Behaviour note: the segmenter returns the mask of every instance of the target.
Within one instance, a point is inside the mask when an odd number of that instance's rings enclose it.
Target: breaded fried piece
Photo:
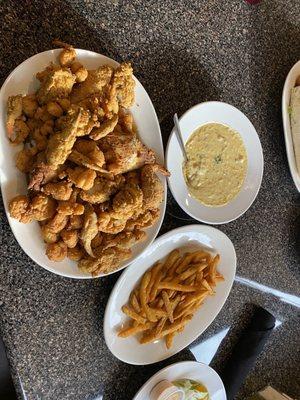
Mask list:
[[[107,110],[113,114],[117,114],[120,106],[127,108],[132,107],[134,100],[134,94],[135,82],[133,78],[133,71],[130,63],[122,63],[114,72],[108,96],[106,103]]]
[[[55,68],[50,73],[49,69],[41,81],[41,85],[37,93],[37,98],[40,104],[45,104],[52,100],[56,100],[60,98],[65,98],[69,96],[71,92],[76,79],[76,78],[68,68]]]
[[[90,169],[102,172],[107,172],[101,167],[104,165],[105,161],[104,155],[97,145],[97,143],[92,140],[83,140],[81,139],[76,142],[74,147],[69,157],[69,160],[77,164],[82,165]]]
[[[97,175],[95,171],[91,169],[83,167],[75,167],[74,169],[68,168],[66,172],[67,174],[68,179],[77,187],[84,190],[88,190],[92,188]]]
[[[164,175],[168,176],[170,173],[161,166],[157,164],[150,164],[142,167],[140,177],[140,182],[141,188],[143,192],[143,206],[144,210],[153,210],[157,209],[163,200],[164,189],[162,184],[160,180],[156,174],[156,171],[160,171]]]
[[[63,261],[64,259],[67,255],[67,245],[62,241],[60,241],[56,243],[48,243],[46,247],[46,254],[48,258],[52,261],[57,261],[55,262]]]
[[[85,205],[84,220],[82,229],[80,233],[80,238],[83,246],[88,255],[95,258],[91,245],[92,240],[94,239],[98,232],[98,229],[97,216],[93,209],[93,208],[90,204],[86,204],[88,205]]]
[[[114,235],[108,234],[104,234],[104,239],[103,237],[102,245],[104,249],[117,246],[123,248],[130,248],[135,244],[140,241],[145,240],[146,234],[143,230],[137,230],[137,229],[130,232],[122,232],[118,234]]]
[[[44,224],[44,229],[49,231],[51,233],[56,234],[62,231],[66,226],[68,222],[68,216],[64,214],[60,213],[57,212],[51,220],[45,225]]]
[[[15,96],[11,96],[8,98],[7,105],[7,120],[6,124],[7,130],[7,134],[9,139],[12,140],[15,122],[15,121],[21,117],[22,113],[22,95],[17,95]]]
[[[85,81],[81,83],[75,88],[72,90],[71,97],[71,103],[78,103],[81,101],[94,94],[101,94],[105,89],[109,83],[111,79],[113,71],[112,67],[105,65],[107,66],[102,66],[95,70],[89,70],[88,75]]]
[[[117,192],[113,198],[112,203],[112,207],[111,214],[114,218],[119,219],[129,219],[137,211],[141,209],[143,202],[143,193],[139,186],[131,183],[127,183],[121,188],[119,192]]]
[[[110,180],[103,178],[99,177],[95,179],[93,187],[91,189],[82,191],[80,193],[80,198],[83,200],[93,204],[103,203],[109,200],[110,196],[117,192],[120,187],[124,184],[125,180],[122,175],[117,175],[114,180]]]
[[[89,119],[89,113],[79,108],[76,112],[70,114],[68,122],[64,130],[55,134],[50,137],[46,150],[46,154],[47,164],[53,166],[57,166],[64,163],[68,157],[71,152],[77,137],[79,128],[82,123],[82,119],[87,123]]]
[[[131,257],[132,253],[130,249],[125,249],[116,247],[112,247],[104,250],[100,249],[97,258],[90,257],[84,258],[80,260],[78,265],[80,269],[86,272],[90,273],[95,276],[101,273],[108,273],[113,271],[119,268],[120,264],[127,259]]]
[[[56,207],[56,203],[54,199],[53,198],[42,193],[38,193],[37,195],[33,197],[32,201],[30,203],[30,209],[33,220],[34,219],[38,221],[41,221],[52,218],[55,213]]]
[[[42,161],[43,162],[37,162],[34,167],[30,174],[30,178],[28,186],[28,189],[32,189],[36,191],[39,191],[42,185],[45,184],[58,176],[59,170],[58,166],[49,165]]]
[[[99,141],[99,146],[103,151],[107,166],[107,169],[114,174],[121,174],[141,167],[145,164],[155,163],[155,155],[153,151],[145,146],[135,135],[113,133],[108,135]]]
[[[94,140],[98,140],[106,136],[113,131],[116,126],[118,122],[118,115],[116,114],[112,116],[112,118],[106,120],[100,124],[100,127],[96,128],[93,129],[90,134],[90,138]]]
[[[10,216],[16,219],[20,222],[24,223],[28,223],[32,221],[32,216],[30,208],[30,201],[28,197],[24,195],[19,195],[10,200],[8,207]]]
[[[73,248],[76,246],[79,239],[78,231],[76,230],[71,230],[63,229],[60,233],[60,235],[65,244],[69,247],[67,248]]]
[[[131,231],[135,229],[140,229],[152,226],[159,217],[160,212],[159,209],[154,209],[152,210],[147,210],[141,214],[137,215],[130,219],[126,222],[125,230],[127,231]]]
[[[118,219],[113,217],[111,212],[103,211],[105,212],[102,212],[98,213],[98,228],[100,232],[115,234],[119,233],[125,229],[127,219]]]
[[[63,181],[59,182],[52,183],[52,182],[46,184],[42,189],[43,192],[48,195],[51,195],[54,199],[59,200],[69,200],[72,193],[72,183]]]

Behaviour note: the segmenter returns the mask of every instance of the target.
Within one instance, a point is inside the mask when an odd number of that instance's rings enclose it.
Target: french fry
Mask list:
[[[167,317],[167,316],[160,319],[160,320],[156,326],[155,329],[155,335],[159,335],[161,332],[168,318]]]
[[[184,271],[187,266],[191,263],[193,256],[194,253],[187,253],[182,257],[181,261],[176,269],[177,274],[179,274]]]
[[[122,312],[134,320],[135,320],[141,324],[145,324],[146,322],[145,318],[142,317],[137,313],[133,310],[126,306],[123,306],[122,308]]]
[[[149,297],[149,301],[152,302],[156,297],[158,289],[158,287],[163,276],[163,274],[161,270],[159,270],[156,275],[155,280],[150,293]]]
[[[178,259],[180,254],[178,249],[174,249],[168,256],[163,266],[163,269],[166,271],[168,271],[174,264]]]
[[[136,313],[140,313],[141,309],[139,302],[138,303],[137,297],[135,293],[136,292],[132,292],[130,296],[130,304]]]
[[[185,270],[185,271],[180,274],[178,278],[181,280],[179,281],[183,281],[188,278],[195,273],[199,271],[200,271],[204,270],[207,266],[207,264],[205,263],[199,263],[195,265],[192,265]]]
[[[159,339],[173,332],[175,332],[179,329],[180,329],[187,324],[186,323],[193,317],[189,316],[187,316],[183,318],[176,321],[172,324],[163,328],[161,332],[159,334],[155,334],[155,332],[152,332],[148,334],[142,335],[144,336],[140,339],[140,343],[143,344],[149,343]]]
[[[166,337],[166,345],[167,349],[170,349],[172,346],[173,340],[176,332],[173,332],[169,334]]]
[[[172,306],[169,299],[167,292],[163,290],[162,292],[162,296],[164,303],[167,314],[170,322],[172,323],[174,322]]]
[[[140,292],[139,292],[141,304],[142,309],[146,315],[148,320],[152,322],[156,322],[157,320],[154,313],[151,310],[148,306],[147,289],[147,287],[151,279],[151,271],[147,271],[143,276],[140,288]]]
[[[148,323],[142,325],[132,326],[125,328],[118,332],[118,336],[124,338],[128,337],[137,333],[145,331],[153,328],[154,324],[150,322],[146,322]]]
[[[213,291],[211,287],[208,283],[206,279],[203,279],[201,283],[203,287],[207,289],[212,295]]]
[[[193,258],[193,262],[200,262],[204,260],[206,260],[207,264],[211,261],[211,255],[207,252],[202,250],[198,250],[200,251],[195,252]]]
[[[158,288],[161,289],[170,289],[178,291],[187,292],[193,292],[197,290],[197,288],[195,287],[190,286],[186,285],[182,285],[177,283],[163,281],[159,283]]]
[[[151,278],[149,283],[147,287],[147,292],[149,300],[150,298],[150,294],[153,286],[155,282],[156,277],[158,273],[161,269],[163,265],[163,263],[159,262],[157,262],[151,270]]]
[[[167,349],[171,348],[173,341],[175,335],[183,331],[187,322],[193,317],[195,313],[201,306],[205,298],[210,295],[214,294],[213,288],[217,282],[224,280],[223,276],[217,270],[217,266],[220,259],[219,255],[212,257],[208,252],[201,250],[186,253],[182,256],[177,248],[171,252],[166,258],[165,262],[158,261],[150,270],[146,271],[141,280],[140,285],[133,290],[129,298],[129,306],[122,306],[123,312],[133,320],[131,326],[121,330],[118,334],[121,337],[127,337],[143,331],[143,334],[139,343],[146,344],[165,337],[165,340]]]

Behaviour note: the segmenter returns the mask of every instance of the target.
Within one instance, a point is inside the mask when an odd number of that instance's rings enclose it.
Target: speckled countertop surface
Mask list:
[[[160,120],[165,142],[172,126],[172,114],[176,111],[180,114],[196,103],[208,100],[221,100],[237,106],[250,118],[259,133],[265,156],[265,172],[261,190],[251,209],[236,221],[220,227],[234,242],[238,258],[237,278],[227,302],[219,315],[209,328],[187,349],[163,363],[144,367],[129,366],[114,358],[105,345],[102,327],[104,311],[108,296],[118,275],[91,281],[76,281],[53,275],[33,263],[22,251],[12,235],[2,208],[0,239],[0,326],[20,398],[50,400],[131,399],[139,387],[158,369],[177,360],[198,359],[209,363],[219,371],[230,352],[240,331],[250,318],[253,307],[250,303],[263,305],[276,316],[278,325],[237,398],[243,399],[252,392],[269,383],[293,396],[299,396],[300,388],[296,378],[299,365],[299,308],[300,214],[299,195],[292,183],[287,164],[281,121],[281,93],[285,77],[291,67],[300,57],[300,2],[296,0],[263,0],[259,6],[251,6],[241,0],[223,1],[219,0],[83,1],[60,0],[28,1],[8,0],[0,3],[0,67],[1,83],[9,72],[29,56],[50,48],[50,39],[58,37],[79,47],[97,51],[118,60],[132,60],[137,76],[144,85],[153,101]],[[167,211],[162,231],[192,222],[169,197]]]

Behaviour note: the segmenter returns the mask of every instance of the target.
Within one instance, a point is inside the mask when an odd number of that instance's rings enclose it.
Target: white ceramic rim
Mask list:
[[[95,279],[111,275],[126,268],[140,256],[153,242],[156,238],[164,219],[166,209],[167,195],[167,186],[166,179],[161,180],[164,187],[164,196],[163,201],[160,207],[161,214],[159,219],[157,222],[156,232],[153,236],[149,243],[141,252],[138,256],[128,262],[126,262],[119,268],[109,273],[96,276],[89,274],[79,276],[75,276],[68,273],[64,273],[46,265],[42,265],[34,259],[25,246],[22,245],[17,238],[9,217],[8,206],[8,202],[4,199],[1,182],[2,171],[0,167],[0,186],[4,207],[9,225],[14,237],[18,244],[27,256],[35,263],[48,271],[60,276],[78,280],[84,279]],[[2,91],[2,88],[6,85],[13,75],[21,70],[24,64],[33,60],[45,54],[54,53],[54,54],[62,50],[59,47],[54,49],[48,50],[36,54],[26,59],[12,70],[3,83],[0,89],[0,95]],[[139,80],[134,75],[134,78],[141,86],[144,89],[145,95],[149,101],[150,108],[152,109],[154,117],[154,121],[160,134],[158,139],[163,153],[160,156],[160,162],[164,163],[164,149],[160,126],[156,112],[151,99],[146,90]],[[74,51],[80,52],[84,52],[87,54],[94,56],[100,56],[110,64],[119,65],[118,62],[104,55],[88,50],[77,48]]]
[[[199,218],[190,211],[184,204],[184,203],[179,200],[172,189],[170,184],[169,177],[167,178],[168,182],[168,186],[174,198],[179,206],[190,216],[196,220],[203,223],[214,225],[219,225],[228,223],[233,221],[237,219],[247,212],[252,205],[256,198],[259,192],[261,185],[263,177],[264,167],[264,160],[263,151],[260,140],[255,128],[247,116],[241,111],[235,107],[227,103],[218,101],[208,101],[200,103],[193,106],[186,111],[179,119],[179,123],[182,118],[195,108],[201,105],[206,104],[210,104],[214,103],[223,104],[232,108],[242,113],[248,121],[253,128],[258,138],[259,144],[260,155],[262,159],[262,167],[261,172],[259,178],[259,183],[256,189],[253,193],[253,197],[249,205],[242,211],[234,217],[229,219],[224,219],[224,221],[220,222],[211,221],[204,218]],[[175,135],[174,131],[174,127],[173,127],[167,143],[165,154],[165,158],[167,163],[169,149],[171,138]]]
[[[184,361],[180,362],[174,363],[160,370],[147,380],[144,384],[139,390],[136,394],[133,400],[136,400],[137,396],[141,395],[150,381],[155,379],[157,377],[162,373],[169,369],[169,368],[179,366],[183,364],[197,364],[202,366],[205,368],[209,369],[212,373],[216,375],[216,379],[218,379],[221,387],[222,387],[224,396],[224,400],[226,400],[227,399],[226,392],[223,382],[218,373],[211,367],[201,362],[195,361]]]
[[[285,81],[283,89],[282,98],[282,114],[284,135],[286,148],[287,157],[290,171],[293,181],[299,193],[300,191],[300,174],[297,169],[292,133],[291,131],[290,116],[288,110],[289,105],[290,107],[291,90],[295,85],[296,78],[296,74],[300,76],[300,59],[291,69],[288,74]]]

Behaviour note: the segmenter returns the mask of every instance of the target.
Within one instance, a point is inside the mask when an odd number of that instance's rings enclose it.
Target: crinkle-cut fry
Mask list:
[[[215,277],[216,282],[220,282],[225,280],[223,276],[224,275],[222,275],[219,273],[217,273],[216,278]]]
[[[195,287],[180,284],[171,282],[169,282],[163,281],[159,283],[158,288],[159,289],[170,289],[183,292],[192,292],[197,291],[197,288]]]
[[[213,293],[213,289],[212,288],[209,284],[206,279],[203,279],[201,283],[203,287],[207,289],[211,295]]]
[[[176,261],[180,256],[180,253],[178,249],[174,249],[174,250],[170,252],[163,266],[163,268],[166,272],[167,271],[173,266]]]
[[[146,319],[142,317],[137,313],[133,310],[127,306],[123,306],[122,308],[122,312],[134,320],[138,321],[140,324],[144,324],[146,323]]]
[[[166,316],[167,314],[168,313],[160,308],[151,308],[151,311],[152,309],[155,315],[158,319]]]
[[[195,252],[193,253],[188,253],[184,254],[182,258],[181,257],[181,261],[176,269],[176,273],[179,274],[183,272],[186,268],[192,261],[193,257],[195,253]]]
[[[201,283],[203,279],[203,271],[199,271],[196,275],[195,284],[197,284],[197,285]]]
[[[147,287],[151,279],[151,271],[147,271],[144,275],[141,282],[139,295],[141,303],[142,310],[144,311],[149,321],[154,322],[158,321],[157,320],[154,313],[150,308],[148,305]]]
[[[155,300],[160,282],[163,277],[163,274],[161,270],[158,270],[158,272],[156,274],[155,280],[150,293],[149,300],[151,302]]]
[[[198,263],[194,265],[192,264],[189,265],[187,269],[178,276],[179,280],[182,281],[183,281],[188,278],[195,273],[199,271],[203,271],[207,266],[207,264],[205,263]]]
[[[136,295],[133,291],[130,296],[130,303],[132,307],[136,313],[140,313],[141,309],[141,308]]]
[[[173,332],[175,332],[179,329],[186,325],[186,324],[190,319],[191,321],[192,316],[188,315],[188,316],[176,321],[172,324],[169,325],[162,329],[163,330],[159,333],[161,334],[155,334],[155,332],[151,332],[148,334],[142,335],[144,336],[140,339],[140,343],[143,344],[149,343],[159,339]]]
[[[177,332],[173,332],[169,334],[166,337],[166,345],[167,349],[170,349],[172,346],[174,337],[176,333]]]
[[[118,332],[118,336],[124,338],[126,338],[137,333],[145,331],[149,329],[152,329],[154,325],[154,323],[148,322],[147,323],[134,326],[131,326],[123,329]]]
[[[149,299],[150,302],[151,300],[151,296],[150,298],[151,291],[155,282],[156,278],[156,277],[158,273],[161,269],[163,264],[161,262],[157,262],[151,269],[151,278],[149,283],[147,287],[147,295]]]
[[[164,302],[166,313],[167,311],[168,318],[171,323],[173,323],[174,322],[172,306],[170,302],[169,297],[166,291],[164,289],[162,292],[162,297]]]

